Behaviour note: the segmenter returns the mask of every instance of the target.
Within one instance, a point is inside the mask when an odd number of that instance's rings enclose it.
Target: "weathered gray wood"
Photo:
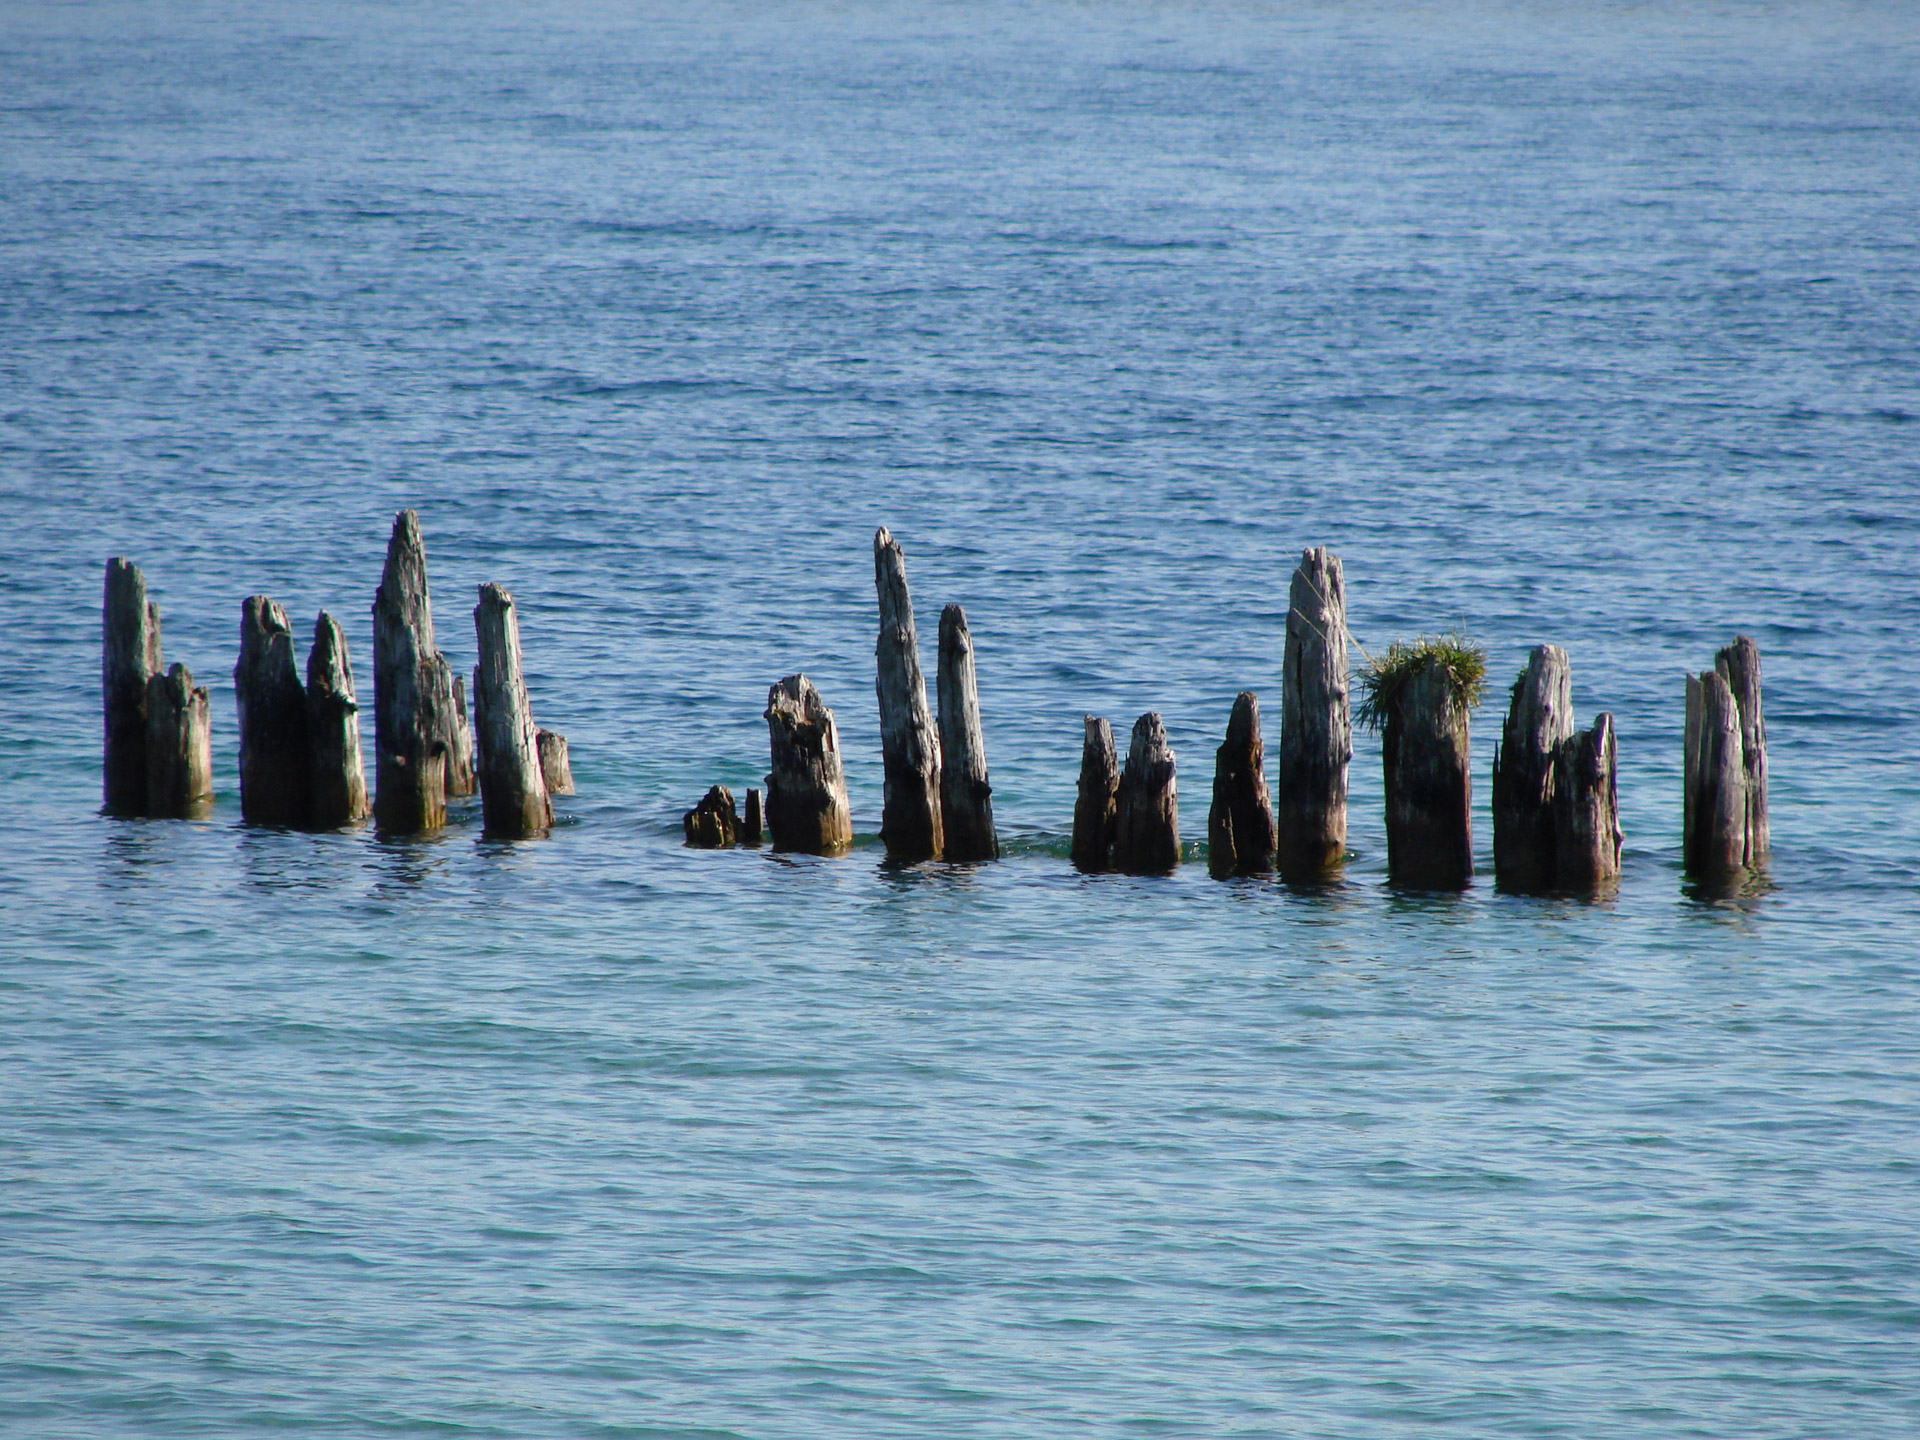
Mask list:
[[[497,839],[523,839],[545,834],[552,825],[552,808],[543,777],[536,732],[524,679],[518,620],[512,596],[501,586],[491,582],[479,586],[479,602],[474,612],[479,658],[475,697],[476,718],[485,738],[481,750],[486,762],[479,778],[486,834]]]
[[[549,795],[570,795],[577,792],[571,773],[568,742],[563,735],[540,728],[536,735],[541,770]]]
[[[357,704],[347,644],[340,625],[324,610],[318,617],[307,664],[306,702],[311,749],[311,798],[309,822],[315,829],[333,829],[361,823],[370,813],[362,761]]]
[[[874,538],[874,564],[879,606],[879,633],[876,645],[876,687],[881,730],[884,784],[881,837],[891,861],[912,862],[939,856],[943,849],[940,740],[927,700],[902,552],[885,527],[880,527]]]
[[[1526,668],[1513,684],[1509,711],[1495,753],[1492,783],[1493,836],[1496,885],[1516,893],[1545,894],[1557,886],[1555,790],[1556,752],[1574,734],[1570,662],[1565,650],[1551,644],[1533,648]]]
[[[1741,716],[1727,677],[1714,670],[1688,676],[1683,784],[1685,796],[1683,850],[1686,869],[1697,879],[1716,880],[1732,876],[1745,867],[1747,802]]]
[[[999,848],[994,827],[991,794],[979,707],[973,649],[965,611],[957,604],[948,604],[943,610],[940,623],[937,674],[937,701],[941,758],[940,805],[945,857],[950,860],[963,862],[998,859]]]
[[[1112,869],[1112,855],[1120,773],[1111,726],[1103,717],[1084,716],[1085,733],[1074,818],[1071,854],[1073,866],[1086,873],[1100,873]]]
[[[784,678],[770,688],[765,716],[770,732],[771,768],[767,778],[766,819],[774,850],[824,855],[840,855],[852,845],[852,828],[835,717],[806,675],[795,674]]]
[[[445,793],[449,798],[469,796],[477,793],[478,777],[475,731],[470,719],[467,693],[463,677],[455,671],[442,654],[441,659],[447,681],[451,688],[450,694],[436,697],[436,703],[447,723],[446,745],[447,761]]]
[[[1271,870],[1275,851],[1276,825],[1264,775],[1264,753],[1257,696],[1252,692],[1241,692],[1233,705],[1223,744],[1217,749],[1213,793],[1208,822],[1210,873],[1217,878],[1260,874]]]
[[[745,816],[740,832],[739,843],[745,847],[758,848],[763,842],[763,826],[761,793],[759,789],[750,787],[746,792]]]
[[[106,563],[103,602],[102,646],[103,744],[103,807],[110,815],[135,816],[146,813],[148,796],[147,705],[150,678],[161,670],[159,609],[148,601],[143,573],[127,559],[116,557]]]
[[[168,671],[149,676],[146,715],[147,794],[144,813],[159,818],[199,818],[210,812],[213,802],[209,693],[204,687],[196,687],[186,666],[176,663]]]
[[[1616,735],[1612,717],[1602,711],[1588,730],[1578,732],[1559,743],[1553,756],[1554,888],[1564,892],[1590,895],[1603,893],[1618,884],[1622,838],[1618,820]]]
[[[682,817],[686,845],[695,848],[727,848],[737,843],[741,829],[733,795],[726,786],[716,785],[711,787],[699,803]]]
[[[1753,870],[1765,864],[1770,846],[1770,828],[1768,814],[1767,752],[1761,692],[1760,656],[1756,643],[1748,636],[1740,636],[1717,654],[1716,670],[1726,678],[1740,719],[1744,784],[1743,866]]]
[[[1339,558],[1322,546],[1305,550],[1291,580],[1284,657],[1281,723],[1275,805],[1277,865],[1288,881],[1313,882],[1341,866],[1346,852],[1349,771],[1352,743],[1343,569]]]
[[[307,699],[297,674],[291,630],[284,608],[268,597],[256,594],[243,601],[239,656],[233,673],[239,741],[239,774],[242,820],[249,825],[302,828],[308,825],[312,811],[312,757]]]
[[[1408,889],[1450,890],[1464,888],[1472,877],[1470,739],[1468,709],[1455,699],[1446,667],[1429,659],[1405,679],[1388,708],[1382,737],[1389,883]]]
[[[424,545],[415,511],[405,509],[395,518],[382,579],[373,608],[373,660],[375,675],[375,819],[383,832],[414,835],[438,829],[445,824],[449,758],[454,722],[449,712],[453,688],[450,668],[435,646]]]
[[[1150,711],[1139,718],[1133,728],[1127,761],[1121,776],[1116,801],[1113,855],[1113,868],[1121,873],[1142,875],[1168,873],[1179,865],[1176,761],[1159,714]]]

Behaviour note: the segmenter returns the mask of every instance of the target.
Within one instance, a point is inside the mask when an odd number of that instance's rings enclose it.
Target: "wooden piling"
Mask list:
[[[1213,792],[1208,821],[1210,873],[1216,878],[1261,874],[1271,870],[1275,847],[1276,824],[1264,775],[1264,753],[1257,696],[1252,692],[1241,692],[1233,705],[1223,744],[1217,749]]]
[[[940,805],[945,858],[961,862],[998,859],[999,851],[993,820],[991,793],[979,707],[973,649],[964,609],[951,603],[941,613],[937,670],[937,702],[941,758]]]
[[[711,787],[699,803],[682,817],[686,846],[696,848],[725,848],[733,846],[738,840],[741,828],[733,795],[726,786],[716,785]]]
[[[523,675],[519,627],[512,597],[502,586],[491,582],[481,585],[474,617],[480,658],[475,697],[476,717],[484,737],[485,767],[479,777],[486,835],[502,839],[523,839],[545,834],[552,825],[552,810],[542,772],[535,727]]]
[[[239,656],[233,673],[239,740],[239,774],[242,820],[250,825],[304,828],[311,818],[312,760],[307,699],[297,673],[290,625],[283,607],[265,595],[253,595],[243,601]]]
[[[1686,692],[1683,847],[1686,869],[1697,879],[1718,880],[1734,876],[1744,868],[1747,852],[1747,804],[1741,716],[1727,677],[1716,669],[1688,676]]]
[[[205,687],[196,687],[186,666],[176,663],[168,671],[148,677],[145,754],[147,767],[144,813],[157,818],[199,818],[210,812],[213,800],[210,734],[210,698]]]
[[[771,768],[767,778],[766,819],[774,850],[836,856],[851,847],[852,828],[835,717],[806,675],[789,675],[770,688],[765,716],[770,732]]]
[[[1113,854],[1113,868],[1121,873],[1143,875],[1170,873],[1179,863],[1176,761],[1159,714],[1152,712],[1140,716],[1133,728],[1127,761],[1121,776],[1116,801]]]
[[[143,573],[135,564],[117,556],[106,563],[102,616],[103,774],[103,808],[109,815],[134,816],[146,813],[148,800],[147,709],[150,678],[161,670],[160,619],[157,607],[148,601]]]
[[[1455,683],[1443,660],[1431,656],[1415,661],[1387,705],[1382,729],[1389,883],[1407,889],[1450,890],[1465,888],[1472,876],[1470,743],[1468,706],[1457,697]]]
[[[306,703],[311,749],[311,790],[309,822],[315,829],[332,829],[361,823],[370,812],[362,762],[357,704],[346,640],[339,624],[324,610],[318,617],[307,665]]]
[[[1744,784],[1743,865],[1750,870],[1765,865],[1770,847],[1770,828],[1768,810],[1767,751],[1761,693],[1760,655],[1756,643],[1746,636],[1741,636],[1717,653],[1716,669],[1727,680],[1740,720]]]
[[[1343,569],[1338,557],[1322,546],[1305,550],[1291,580],[1284,655],[1281,724],[1275,806],[1277,866],[1285,879],[1298,883],[1313,883],[1339,868],[1346,854],[1348,790],[1352,740]]]
[[[745,817],[740,831],[739,842],[743,847],[758,848],[763,842],[763,824],[761,794],[760,789],[749,787],[746,792]]]
[[[563,735],[544,729],[538,729],[536,735],[541,772],[549,795],[570,795],[577,792],[571,773],[568,742]]]
[[[1492,783],[1493,838],[1496,885],[1513,893],[1544,894],[1556,888],[1557,824],[1555,806],[1556,753],[1574,735],[1570,664],[1566,651],[1555,645],[1538,645],[1531,651],[1526,668],[1514,682],[1508,714],[1495,753]]]
[[[880,623],[876,649],[876,688],[880,718],[884,777],[884,798],[881,835],[889,860],[912,863],[942,854],[941,742],[927,700],[902,552],[885,527],[880,527],[874,538],[874,559]]]
[[[454,723],[449,711],[453,689],[450,668],[435,646],[424,545],[415,511],[403,509],[395,519],[382,578],[373,608],[373,660],[375,676],[375,819],[383,832],[416,835],[445,825],[449,754]]]
[[[1084,716],[1084,740],[1073,826],[1071,857],[1073,865],[1084,873],[1099,873],[1111,870],[1118,788],[1120,775],[1112,729],[1104,717]]]
[[[436,704],[446,723],[446,774],[444,789],[447,798],[470,796],[477,792],[478,784],[477,746],[463,677],[454,671],[443,655],[439,669],[444,671],[450,693],[436,696]]]
[[[1571,894],[1602,894],[1618,884],[1622,838],[1618,820],[1616,736],[1612,716],[1603,712],[1596,716],[1593,726],[1558,743],[1553,758],[1554,888]]]

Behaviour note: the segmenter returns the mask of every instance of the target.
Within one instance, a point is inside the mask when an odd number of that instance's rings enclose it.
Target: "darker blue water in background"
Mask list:
[[[1898,5],[1489,6],[720,6],[0,6],[0,840],[0,1429],[11,1435],[924,1436],[1907,1436],[1920,1429],[1920,687],[1910,657],[1920,614],[1920,23]],[[1275,724],[1287,577],[1303,545],[1339,550],[1362,644],[1457,626],[1489,645],[1495,688],[1475,727],[1481,804],[1506,681],[1540,640],[1569,647],[1579,713],[1618,717],[1627,873],[1613,903],[1396,897],[1384,887],[1377,744],[1357,738],[1350,874],[1336,891],[1075,875],[1064,860],[1083,712],[1166,715],[1197,846],[1216,741],[1236,690],[1259,690]],[[421,510],[445,650],[470,667],[474,585],[499,579],[518,596],[537,716],[570,736],[580,790],[547,842],[486,844],[471,808],[431,843],[247,831],[238,824],[230,672],[245,594],[340,615],[368,692],[369,610],[393,511]],[[970,613],[1006,862],[881,868],[870,539],[881,522],[902,538],[926,640],[945,601]],[[99,571],[110,553],[139,559],[165,615],[165,650],[213,687],[219,812],[202,826],[98,818]],[[1677,868],[1681,676],[1743,630],[1765,653],[1776,888],[1736,904],[1689,900]],[[711,782],[758,783],[766,685],[804,667],[840,714],[861,848],[833,863],[681,849],[678,816]]]

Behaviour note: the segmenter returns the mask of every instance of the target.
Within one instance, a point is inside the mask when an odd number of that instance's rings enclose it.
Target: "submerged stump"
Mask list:
[[[549,795],[570,795],[577,792],[571,772],[568,742],[565,737],[555,732],[539,728],[536,735],[541,772]]]
[[[542,772],[535,727],[524,679],[518,621],[512,597],[502,586],[490,582],[480,586],[474,615],[480,660],[474,706],[484,741],[485,766],[479,775],[486,833],[498,839],[523,839],[545,834],[552,824],[552,811]]]
[[[1208,817],[1209,871],[1216,878],[1262,874],[1272,869],[1276,827],[1264,775],[1264,753],[1257,696],[1252,692],[1241,692],[1234,703],[1223,744],[1217,749],[1212,801]]]
[[[902,552],[885,527],[880,527],[874,538],[874,564],[879,606],[879,634],[876,644],[876,688],[881,728],[884,786],[881,835],[889,860],[913,862],[939,856],[943,849],[940,740],[927,700]]]
[[[1428,657],[1414,663],[1385,706],[1382,740],[1389,883],[1407,889],[1454,890],[1465,888],[1472,876],[1470,740],[1468,705],[1457,696],[1455,682],[1442,661]]]
[[[381,830],[400,835],[430,832],[445,824],[449,763],[457,723],[452,713],[453,682],[451,670],[435,646],[424,545],[415,511],[403,509],[395,519],[383,574],[373,608],[373,660],[375,676],[375,817]]]
[[[1551,644],[1533,648],[1526,668],[1515,681],[1501,739],[1496,747],[1492,783],[1493,838],[1496,885],[1516,893],[1545,894],[1557,886],[1556,754],[1574,732],[1570,663],[1565,650]]]
[[[980,714],[972,643],[964,609],[955,603],[944,607],[940,622],[937,673],[937,701],[941,758],[940,803],[945,857],[956,862],[990,860],[999,857]]]
[[[253,595],[243,601],[239,656],[233,672],[239,740],[239,774],[242,820],[249,825],[305,828],[312,817],[313,758],[307,697],[297,674],[290,623],[282,606],[265,595]]]
[[[103,806],[108,815],[137,816],[148,812],[147,710],[150,679],[161,671],[160,617],[157,607],[148,601],[144,576],[136,565],[117,556],[106,563],[102,614]]]
[[[758,848],[763,842],[763,823],[761,793],[759,789],[750,787],[746,791],[745,814],[738,842],[745,847]]]
[[[160,818],[199,818],[210,812],[213,803],[209,695],[205,687],[196,687],[185,665],[176,662],[166,673],[149,676],[146,710],[146,758],[147,764],[145,814]]]
[[[1716,669],[1687,678],[1685,727],[1683,845],[1686,870],[1697,879],[1715,881],[1735,876],[1744,869],[1748,852],[1746,774],[1741,716],[1727,678]]]
[[[1120,774],[1111,726],[1103,717],[1084,716],[1084,739],[1073,825],[1071,860],[1075,867],[1085,873],[1100,873],[1112,869],[1115,820]]]
[[[1287,881],[1312,883],[1340,867],[1346,854],[1348,794],[1352,738],[1343,569],[1338,557],[1323,547],[1305,550],[1291,581],[1285,643],[1277,784],[1274,797],[1277,866]]]
[[[765,717],[768,721],[772,763],[767,779],[766,819],[774,850],[822,855],[843,854],[852,844],[851,819],[835,718],[807,676],[796,674],[784,678],[770,688]]]
[[[1717,653],[1716,669],[1727,681],[1740,720],[1744,790],[1743,866],[1755,870],[1765,864],[1770,846],[1770,827],[1768,814],[1767,750],[1761,693],[1760,657],[1757,645],[1750,637],[1741,636]]]
[[[728,787],[717,785],[711,787],[699,803],[682,817],[686,845],[695,848],[727,848],[737,843],[741,828],[733,796]]]
[[[1121,873],[1142,875],[1170,873],[1179,863],[1176,757],[1170,747],[1160,715],[1150,711],[1139,718],[1133,728],[1127,761],[1121,776],[1116,801],[1112,867]]]
[[[346,641],[339,624],[324,610],[318,617],[308,661],[305,699],[311,748],[311,788],[309,822],[315,829],[333,829],[361,823],[370,813],[361,753],[357,703]]]
[[[1574,734],[1556,746],[1553,759],[1554,888],[1564,892],[1589,895],[1604,893],[1616,885],[1619,877],[1622,836],[1618,820],[1616,736],[1612,716],[1604,712],[1597,715],[1591,728]]]

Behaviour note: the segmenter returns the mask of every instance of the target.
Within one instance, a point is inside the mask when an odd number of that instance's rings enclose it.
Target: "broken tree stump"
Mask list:
[[[839,855],[852,845],[851,819],[835,718],[807,676],[797,674],[786,677],[770,688],[765,716],[770,732],[771,768],[767,778],[766,820],[774,850],[822,855]]]
[[[1557,744],[1553,758],[1554,888],[1567,893],[1597,895],[1614,887],[1619,879],[1622,836],[1618,821],[1616,736],[1612,716],[1602,711],[1588,730],[1578,732]]]
[[[571,772],[568,743],[565,737],[549,730],[538,729],[536,735],[541,771],[549,795],[569,795],[577,793]]]
[[[1352,740],[1343,570],[1340,559],[1322,546],[1305,550],[1291,580],[1284,657],[1281,724],[1275,806],[1277,865],[1286,880],[1311,883],[1341,866],[1346,852],[1348,790]]]
[[[1159,714],[1150,711],[1139,718],[1133,728],[1127,761],[1121,776],[1116,801],[1112,868],[1122,873],[1140,875],[1170,873],[1179,863],[1176,761]]]
[[[307,699],[296,669],[291,631],[284,608],[267,596],[254,594],[243,602],[239,656],[233,673],[239,738],[239,774],[242,820],[249,825],[305,828],[311,815],[312,760]]]
[[[1513,684],[1509,710],[1495,754],[1492,782],[1493,840],[1496,883],[1503,890],[1527,894],[1546,894],[1557,886],[1556,753],[1574,734],[1570,662],[1563,648],[1542,644],[1531,650],[1526,668]]]
[[[876,645],[876,688],[880,718],[885,796],[880,834],[890,860],[913,863],[942,854],[941,744],[927,700],[902,552],[885,527],[879,528],[874,538],[874,564],[879,606],[879,633]]]
[[[999,851],[993,820],[991,793],[981,725],[973,649],[964,609],[955,603],[943,608],[940,624],[937,670],[937,701],[941,763],[939,795],[945,857],[955,862],[998,859]]]
[[[442,656],[442,663],[451,694],[437,697],[437,705],[447,720],[445,794],[448,798],[470,796],[476,793],[478,785],[475,730],[470,719],[468,698],[463,679]]]
[[[1468,705],[1458,697],[1454,680],[1443,660],[1430,656],[1414,661],[1386,704],[1382,730],[1389,884],[1409,889],[1452,890],[1465,888],[1472,877],[1470,741]]]
[[[696,848],[725,848],[733,846],[738,840],[741,828],[733,797],[728,787],[716,785],[711,787],[699,803],[682,817],[686,846]]]
[[[1740,719],[1745,795],[1743,838],[1743,865],[1752,870],[1765,864],[1770,846],[1770,828],[1768,816],[1767,752],[1761,694],[1760,652],[1752,638],[1741,636],[1717,653],[1716,668],[1727,680]]]
[[[1264,775],[1264,753],[1257,696],[1252,692],[1241,692],[1233,705],[1223,744],[1217,749],[1212,801],[1208,817],[1209,871],[1216,878],[1264,873],[1271,870],[1275,847],[1275,822]]]
[[[149,680],[161,670],[160,619],[157,607],[148,601],[143,573],[135,564],[117,556],[106,563],[102,616],[103,776],[103,808],[108,815],[135,816],[148,812],[147,713]]]
[[[382,831],[402,835],[430,832],[445,824],[449,756],[455,721],[449,713],[453,690],[451,670],[435,646],[424,545],[415,511],[403,509],[394,520],[383,576],[373,607],[373,660],[375,676],[375,818]]]
[[[1683,847],[1686,870],[1698,880],[1723,880],[1745,869],[1747,853],[1747,801],[1742,719],[1728,679],[1716,669],[1687,677],[1685,725]]]
[[[536,732],[524,679],[518,621],[512,597],[501,585],[482,583],[474,616],[480,658],[474,700],[485,763],[479,777],[486,835],[502,839],[525,839],[546,833],[552,826],[552,809],[543,777]]]
[[[758,848],[763,842],[763,821],[760,789],[749,787],[746,793],[745,818],[740,832],[739,843],[745,847]]]
[[[199,818],[209,812],[213,802],[210,733],[210,701],[207,689],[194,686],[191,674],[183,664],[175,663],[167,672],[150,676],[147,683],[146,734],[147,790],[144,813],[157,818]]]
[[[1103,717],[1084,716],[1085,733],[1074,816],[1071,855],[1072,864],[1084,873],[1099,873],[1111,870],[1117,797],[1120,775],[1111,727]]]
[[[311,787],[308,823],[317,830],[333,829],[361,823],[369,813],[358,726],[358,709],[345,637],[338,623],[324,610],[318,617],[307,665],[306,702],[311,751]]]

